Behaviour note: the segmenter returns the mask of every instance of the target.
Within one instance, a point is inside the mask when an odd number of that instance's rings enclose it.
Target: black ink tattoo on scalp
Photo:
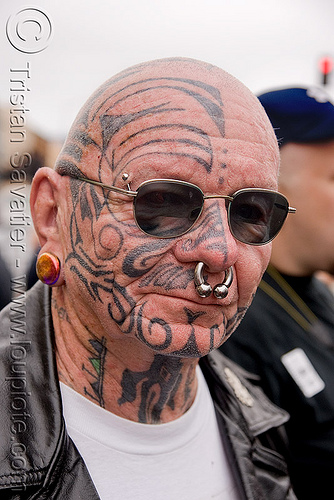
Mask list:
[[[90,343],[94,351],[89,359],[91,365],[91,369],[87,369],[83,363],[82,370],[86,372],[94,379],[90,383],[91,390],[84,387],[84,391],[85,395],[97,402],[100,406],[104,408],[103,388],[104,376],[105,359],[107,350],[106,347],[106,339],[102,337],[101,341],[94,339],[89,340]]]
[[[197,80],[164,76],[152,78],[140,78],[140,70],[137,69],[138,80],[134,80],[133,76],[136,72],[125,72],[104,84],[90,99],[76,121],[56,166],[57,171],[61,174],[77,174],[80,168],[84,148],[89,148],[96,151],[98,177],[101,181],[105,167],[114,173],[114,181],[128,165],[129,156],[132,162],[150,153],[145,150],[148,145],[157,144],[154,154],[173,155],[192,159],[204,168],[208,174],[212,171],[213,153],[209,134],[199,127],[189,123],[189,111],[188,106],[172,105],[174,98],[183,95],[187,99],[197,102],[217,129],[215,135],[225,136],[225,124],[222,101],[219,90],[211,85]],[[159,122],[154,125],[143,125],[143,119],[154,120],[157,115],[163,115],[164,123]],[[145,94],[161,95],[166,95],[165,101],[159,97],[159,104],[150,105],[152,98],[145,98]],[[113,85],[124,79],[124,86],[113,92]],[[120,141],[111,147],[111,143],[121,131]],[[172,136],[168,136],[168,130],[179,129],[179,138],[173,130]],[[133,101],[136,97],[136,111],[133,110]],[[130,74],[134,81],[126,82]],[[131,124],[130,133],[124,130]],[[191,145],[191,152],[186,149]],[[180,118],[184,112],[185,119]],[[170,145],[166,150],[164,144]],[[136,142],[132,146],[134,138]]]

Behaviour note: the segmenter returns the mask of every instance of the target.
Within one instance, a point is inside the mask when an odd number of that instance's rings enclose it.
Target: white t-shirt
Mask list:
[[[197,369],[198,389],[194,403],[184,415],[169,423],[152,425],[133,422],[115,415],[98,406],[62,383],[61,388],[64,410],[64,416],[69,434],[84,460],[100,496],[101,500],[210,500],[238,500],[238,494],[223,447],[217,425],[213,404],[204,378],[199,368]]]

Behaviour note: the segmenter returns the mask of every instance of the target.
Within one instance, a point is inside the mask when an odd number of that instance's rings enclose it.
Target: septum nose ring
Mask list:
[[[212,292],[216,298],[221,299],[225,298],[228,293],[228,289],[232,283],[233,279],[233,271],[231,267],[225,270],[225,274],[224,281],[220,284],[215,285],[213,289],[209,283],[205,282],[203,275],[204,266],[204,262],[198,262],[195,268],[195,273],[194,277],[195,287],[197,292],[199,296],[204,298],[209,297]]]

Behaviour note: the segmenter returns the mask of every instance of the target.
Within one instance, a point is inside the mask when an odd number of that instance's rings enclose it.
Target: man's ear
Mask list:
[[[40,245],[42,248],[49,242],[50,244],[55,243],[58,236],[58,230],[57,217],[59,193],[62,182],[62,177],[52,169],[45,167],[38,170],[34,177],[31,188],[30,199],[30,203],[31,213],[35,229],[39,239]]]
[[[63,263],[63,250],[60,232],[59,231],[59,222],[57,219],[58,207],[61,193],[64,193],[64,177],[60,176],[57,172],[47,167],[43,167],[38,170],[35,175],[32,183],[30,195],[30,205],[32,217],[41,248],[40,253],[50,252],[57,256],[62,266]]]

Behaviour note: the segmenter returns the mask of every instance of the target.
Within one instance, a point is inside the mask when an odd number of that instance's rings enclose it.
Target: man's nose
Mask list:
[[[181,262],[204,262],[207,271],[212,273],[221,272],[234,264],[237,259],[238,249],[238,245],[229,228],[225,204],[223,200],[206,200],[204,208],[200,218],[196,223],[193,229],[182,237],[177,243],[175,250],[175,256]]]

